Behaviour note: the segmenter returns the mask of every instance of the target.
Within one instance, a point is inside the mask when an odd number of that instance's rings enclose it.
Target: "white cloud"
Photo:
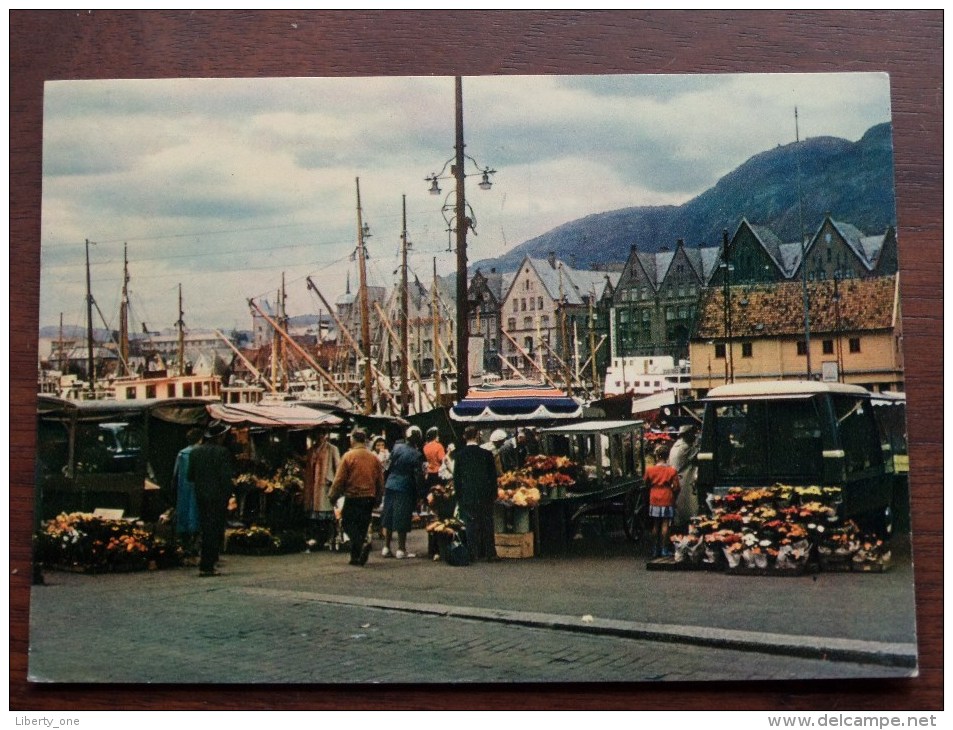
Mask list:
[[[435,255],[441,274],[453,269],[441,206],[454,185],[446,179],[442,196],[429,196],[425,179],[454,154],[454,82],[450,77],[391,78],[131,80],[58,82],[47,84],[45,104],[41,324],[55,323],[60,312],[81,312],[84,293],[84,238],[99,242],[91,250],[94,295],[105,304],[121,286],[122,242],[128,241],[135,288],[141,305],[158,323],[172,323],[178,283],[183,283],[190,325],[248,326],[246,298],[276,291],[284,271],[295,313],[317,310],[316,300],[304,287],[305,276],[312,275],[329,299],[341,294],[357,231],[355,178],[359,178],[364,218],[371,228],[372,275],[384,281],[393,274],[400,239],[402,195],[406,195],[408,233],[414,243],[413,266],[422,278],[430,278]],[[469,244],[470,261],[498,254],[567,221],[593,213],[639,205],[677,204],[696,196],[754,154],[794,140],[793,108],[799,107],[801,137],[831,135],[857,140],[871,125],[889,120],[889,86],[885,75],[714,76],[487,77],[463,79],[466,150],[480,165],[497,169],[491,192],[478,191],[475,178],[467,179],[467,196],[479,225]]]

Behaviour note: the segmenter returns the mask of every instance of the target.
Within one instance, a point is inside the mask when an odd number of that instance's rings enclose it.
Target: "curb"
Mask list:
[[[238,592],[259,595],[275,595],[321,603],[357,606],[425,615],[503,623],[512,625],[632,639],[680,643],[805,658],[911,668],[914,677],[917,664],[917,644],[882,642],[781,634],[683,625],[650,623],[543,613],[421,603],[286,590],[259,588],[236,588]]]

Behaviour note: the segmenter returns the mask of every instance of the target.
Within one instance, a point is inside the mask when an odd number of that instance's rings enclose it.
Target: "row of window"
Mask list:
[[[652,309],[648,308],[644,308],[637,310],[618,309],[618,321],[621,325],[630,322],[630,315],[633,322],[638,321],[640,316],[643,323],[652,321]],[[666,307],[664,312],[665,320],[669,322],[677,320],[689,320],[693,318],[695,314],[695,307],[686,305],[677,307],[671,306]]]
[[[526,311],[535,311],[537,309],[544,309],[543,296],[537,297],[530,297],[527,301],[527,298],[513,299],[513,312]],[[528,301],[529,305],[527,310],[527,302]]]
[[[617,301],[623,302],[646,301],[650,300],[657,295],[664,296],[668,298],[674,298],[697,297],[699,288],[696,284],[691,284],[679,283],[681,284],[669,286],[664,293],[661,289],[657,292],[653,287],[649,286],[633,287],[619,290],[614,298]]]
[[[822,352],[826,355],[833,355],[835,350],[835,344],[833,339],[826,339],[822,341]],[[861,345],[860,338],[849,338],[848,343],[849,353],[861,353]],[[741,357],[753,357],[753,343],[749,342],[741,342]],[[726,356],[726,343],[715,343],[715,355],[716,359],[724,359]],[[800,340],[796,342],[797,351],[797,355],[806,357],[807,353],[807,345],[805,341]]]

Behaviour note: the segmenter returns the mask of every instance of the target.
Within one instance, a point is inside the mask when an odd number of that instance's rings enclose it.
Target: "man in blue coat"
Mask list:
[[[493,520],[493,510],[497,495],[497,471],[493,454],[479,445],[480,433],[477,427],[468,425],[463,434],[465,445],[457,451],[454,466],[454,486],[458,502],[460,516],[466,528],[466,538],[472,561],[482,559],[492,562],[499,559],[496,553]]]

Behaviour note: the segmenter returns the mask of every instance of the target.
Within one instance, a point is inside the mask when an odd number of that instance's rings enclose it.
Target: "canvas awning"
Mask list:
[[[207,405],[208,412],[211,418],[233,425],[285,428],[308,428],[331,427],[342,424],[342,419],[333,414],[295,404],[220,404],[216,403]]]

